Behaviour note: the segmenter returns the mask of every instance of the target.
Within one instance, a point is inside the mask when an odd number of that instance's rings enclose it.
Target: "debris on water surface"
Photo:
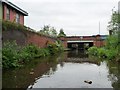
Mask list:
[[[35,73],[34,72],[30,72],[31,75]]]
[[[90,80],[86,80],[83,82],[90,84],[92,84],[92,81]]]

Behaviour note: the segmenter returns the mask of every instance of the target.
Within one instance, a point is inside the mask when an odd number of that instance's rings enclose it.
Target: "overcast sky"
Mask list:
[[[65,33],[68,35],[76,36],[79,35],[95,35],[99,33],[99,20],[100,22],[100,34],[108,34],[107,28],[108,22],[109,20],[110,22],[110,18],[112,11],[113,7],[115,7],[114,10],[117,10],[117,5],[119,0],[8,0],[10,1],[18,6],[24,10],[28,12],[29,16],[25,17],[25,25],[26,25],[36,30],[40,30],[44,25],[49,25],[55,27],[58,32],[60,28],[63,28]]]

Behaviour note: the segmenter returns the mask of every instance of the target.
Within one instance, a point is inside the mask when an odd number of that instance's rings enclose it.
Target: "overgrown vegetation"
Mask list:
[[[120,46],[120,42],[119,44],[120,36],[119,38],[120,35],[119,30],[118,26],[119,28],[120,18],[119,19],[120,15],[116,12],[114,12],[111,18],[111,21],[109,23],[108,29],[110,33],[109,37],[106,39],[106,43],[105,47],[98,48],[96,47],[92,47],[88,49],[88,53],[91,55],[96,56],[100,58],[105,58],[109,60],[113,60],[120,61],[120,50],[119,52]]]
[[[18,67],[22,65],[23,65],[23,63],[29,62],[31,60],[35,58],[44,57],[46,56],[55,54],[61,51],[63,51],[63,47],[62,46],[61,41],[56,41],[56,42],[52,44],[47,44],[49,45],[45,48],[40,48],[34,45],[29,45],[22,47],[17,45],[15,41],[13,42],[8,42],[10,41],[3,43],[2,54],[2,62],[3,68],[9,68]],[[8,21],[4,21],[3,19],[2,24],[3,27],[1,28],[4,30],[19,30],[32,32],[37,34],[49,36],[50,37],[58,37],[56,36],[57,34],[57,33],[54,27],[51,28],[48,26],[44,26],[44,30],[43,30],[45,33],[49,33],[48,35],[43,33],[39,33],[31,29],[30,28],[23,25],[18,24],[13,22]],[[50,32],[49,31],[50,28]]]
[[[27,27],[24,26],[13,22],[8,21],[4,21],[3,19],[2,24],[3,31],[4,30],[27,30]]]
[[[57,34],[57,29],[56,31],[55,27],[51,27],[50,25],[44,25],[44,26],[40,31],[36,31],[30,28],[20,24],[14,22],[6,21],[3,20],[2,22],[2,26],[3,30],[19,30],[28,31],[42,35],[56,38],[58,37],[62,37],[67,35],[65,34],[63,29],[60,29],[59,34]]]
[[[33,59],[35,58],[44,57],[49,55],[53,55],[63,50],[62,46],[60,42],[61,41],[56,41],[56,43],[54,44],[49,44],[47,48],[38,48],[37,46],[33,45],[29,45],[22,47],[18,46],[15,41],[13,42],[7,42],[3,44],[2,55],[2,62],[3,68],[13,68],[18,67],[22,65],[27,62],[28,62]]]

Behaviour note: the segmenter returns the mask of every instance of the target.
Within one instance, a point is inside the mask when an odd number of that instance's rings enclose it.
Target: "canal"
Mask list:
[[[42,58],[33,60],[21,68],[14,69],[8,70],[3,70],[3,78],[2,83],[3,88],[24,88],[27,90],[27,88],[112,88],[117,89],[115,88],[120,88],[120,67],[119,63],[111,61],[104,60],[102,61],[95,58],[94,59],[90,57],[89,58],[85,51],[80,51],[76,50],[74,51],[70,51],[62,53],[58,55],[54,55],[46,58]],[[92,83],[91,84],[84,82],[87,81],[92,81]]]

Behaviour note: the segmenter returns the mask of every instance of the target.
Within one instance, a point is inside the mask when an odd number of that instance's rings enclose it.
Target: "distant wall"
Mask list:
[[[93,42],[94,46],[99,47],[105,46],[105,41],[103,40],[101,41],[95,41]]]
[[[38,46],[39,47],[43,48],[47,46],[47,44],[51,44],[56,42],[54,41],[58,40],[55,38],[49,37],[35,33],[30,31],[16,30],[5,30],[7,31],[3,30],[2,34],[2,38],[3,42],[10,40],[8,41],[14,41],[15,40],[16,41],[18,45],[22,45],[23,46],[27,44],[34,44]]]

